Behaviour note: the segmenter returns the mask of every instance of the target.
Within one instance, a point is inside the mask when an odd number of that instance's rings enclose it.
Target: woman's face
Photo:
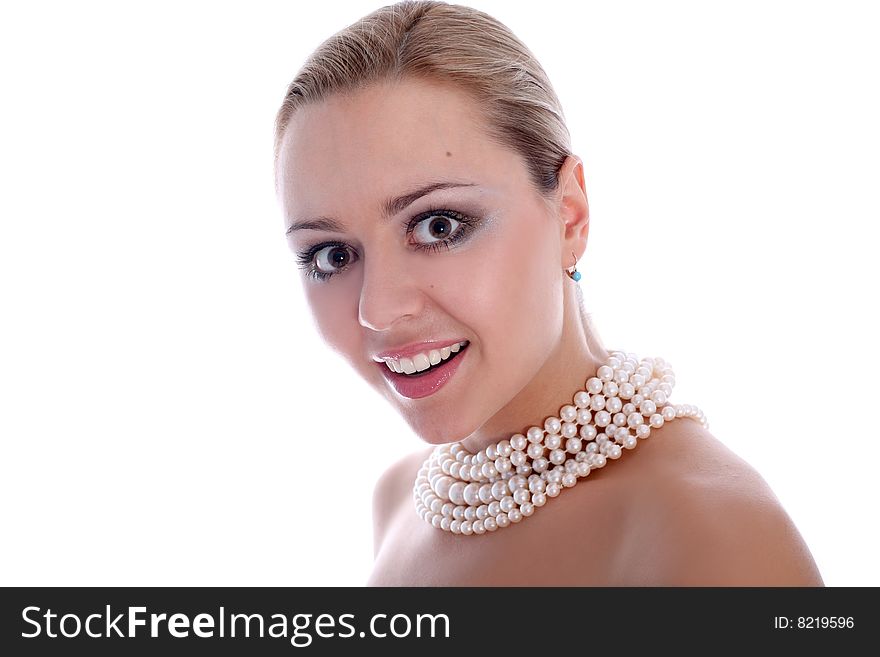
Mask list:
[[[536,375],[559,342],[562,330],[563,225],[530,183],[525,163],[515,151],[492,142],[483,128],[473,100],[454,88],[408,79],[398,83],[381,83],[347,96],[338,95],[298,110],[286,131],[279,157],[279,192],[287,226],[304,224],[287,234],[290,246],[305,269],[302,280],[307,300],[322,338],[403,415],[414,431],[431,444],[464,439],[505,408]],[[425,357],[411,357],[413,367],[422,368],[448,353],[452,356],[416,378],[393,372],[377,353],[425,353]],[[470,343],[456,354],[440,348],[462,341]]]

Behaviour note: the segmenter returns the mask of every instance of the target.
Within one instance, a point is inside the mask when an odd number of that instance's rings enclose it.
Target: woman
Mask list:
[[[572,151],[561,108],[546,74],[527,48],[499,21],[470,8],[430,1],[400,3],[377,10],[329,39],[315,51],[290,86],[276,121],[276,182],[291,245],[303,270],[305,294],[321,336],[397,409],[427,446],[382,474],[374,491],[375,563],[370,585],[822,585],[820,573],[796,528],[760,475],[709,433],[701,410],[669,400],[675,375],[661,359],[645,359],[605,348],[584,307],[576,267],[585,252],[590,225],[582,162]]]

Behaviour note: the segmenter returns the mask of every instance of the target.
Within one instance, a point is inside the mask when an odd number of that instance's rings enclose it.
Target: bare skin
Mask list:
[[[561,494],[519,524],[480,536],[458,536],[430,527],[415,513],[411,489],[418,468],[431,450],[421,450],[396,463],[379,481],[374,495],[375,565],[367,585],[389,586],[824,586],[823,580],[804,541],[764,480],[756,471],[692,419],[679,419],[653,432],[651,436]]]
[[[489,138],[485,120],[471,98],[448,86],[406,79],[328,98],[296,111],[283,138],[277,180],[291,247],[312,271],[319,268],[328,278],[303,277],[305,295],[321,337],[396,409],[428,447],[397,464],[381,477],[375,492],[376,565],[370,585],[629,585],[656,584],[819,585],[822,581],[803,541],[765,482],[745,463],[692,420],[675,420],[553,500],[517,526],[481,536],[458,536],[429,527],[413,510],[412,487],[418,468],[434,445],[460,440],[471,453],[555,414],[610,355],[577,300],[576,285],[564,272],[586,253],[589,213],[582,162],[571,154],[562,164],[552,199],[537,194],[521,154]],[[388,382],[386,365],[376,360],[378,352],[416,342],[421,344],[465,340],[470,341],[455,376],[437,392],[420,399],[405,398]],[[450,221],[448,235],[432,235],[424,216],[450,211],[471,221]],[[440,180],[456,185],[419,194],[402,207],[391,201]],[[462,240],[447,239],[473,225]],[[450,248],[423,249],[445,240]]]

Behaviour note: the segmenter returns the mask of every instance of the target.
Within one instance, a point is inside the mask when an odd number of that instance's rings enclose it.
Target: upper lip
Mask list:
[[[463,338],[454,340],[427,341],[425,342],[411,343],[388,350],[376,353],[372,357],[375,362],[382,362],[389,357],[398,360],[403,357],[410,357],[422,352],[429,351],[433,349],[438,350],[467,340]]]

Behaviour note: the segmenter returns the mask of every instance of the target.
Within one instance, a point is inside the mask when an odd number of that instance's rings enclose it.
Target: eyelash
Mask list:
[[[442,249],[448,250],[452,244],[460,242],[469,236],[477,223],[477,220],[455,211],[439,209],[424,212],[405,223],[405,233],[408,238],[420,223],[435,217],[444,217],[453,219],[460,224],[449,238],[427,244],[413,244],[416,250],[436,252]],[[329,241],[320,243],[310,247],[297,255],[298,266],[305,271],[308,277],[321,281],[324,281],[345,269],[330,273],[319,271],[314,264],[314,256],[320,251],[328,247],[348,248],[347,244],[337,241]]]

